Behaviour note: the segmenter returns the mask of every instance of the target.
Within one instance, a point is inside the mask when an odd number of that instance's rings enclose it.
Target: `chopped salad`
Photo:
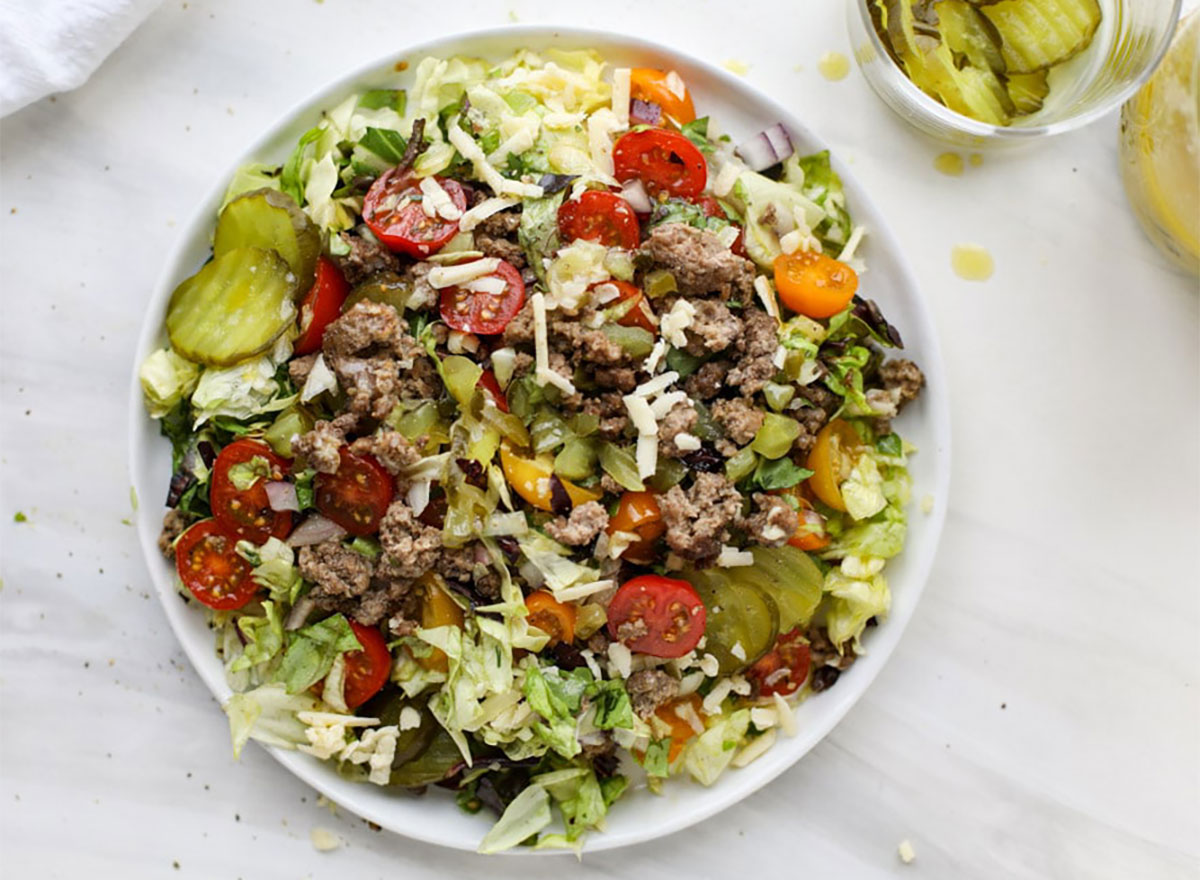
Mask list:
[[[163,344],[139,369],[147,407],[174,449],[161,549],[174,562],[182,594],[207,609],[234,696],[225,704],[236,754],[249,739],[309,753],[368,785],[452,789],[462,810],[495,814],[481,852],[521,845],[576,848],[627,790],[681,776],[709,786],[795,731],[794,704],[835,685],[890,606],[885,564],[904,547],[911,449],[890,424],[925,381],[915,363],[886,355],[902,338],[860,289],[862,236],[827,153],[799,156],[782,124],[737,144],[697,108],[677,72],[611,67],[592,51],[545,51],[491,63],[472,58],[425,58],[408,90],[374,88],[328,109],[282,165],[250,164],[232,179],[215,223],[212,258],[171,295]]]

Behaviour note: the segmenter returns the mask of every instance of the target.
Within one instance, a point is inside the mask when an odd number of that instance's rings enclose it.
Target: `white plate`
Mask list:
[[[519,48],[594,48],[615,64],[676,69],[686,80],[701,114],[712,116],[736,141],[780,120],[785,123],[802,154],[826,148],[797,117],[728,73],[642,39],[598,31],[530,26],[496,29],[449,37],[405,50],[341,79],[284,116],[232,166],[216,175],[212,190],[186,226],[150,298],[131,380],[130,459],[132,481],[141,500],[137,526],[149,570],[168,618],[193,665],[218,700],[224,702],[230,695],[203,613],[179,600],[172,582],[173,571],[155,547],[171,471],[169,446],[143,408],[135,368],[151,350],[165,343],[162,326],[167,299],[177,283],[195,271],[207,257],[217,206],[236,167],[251,161],[283,162],[300,134],[317,122],[321,109],[332,107],[349,93],[369,87],[410,85],[414,64],[426,55],[476,55],[498,60]],[[894,599],[890,618],[866,637],[867,654],[840,678],[835,688],[805,702],[797,711],[798,736],[780,738],[769,752],[746,768],[727,771],[711,789],[684,779],[672,780],[660,798],[642,790],[628,793],[609,814],[606,832],[588,835],[586,850],[617,848],[663,836],[711,816],[742,799],[789,768],[823,738],[859,698],[891,654],[913,612],[931,566],[945,515],[950,468],[950,425],[944,373],[933,323],[906,262],[883,217],[834,153],[854,218],[870,231],[860,252],[870,268],[861,288],[902,332],[908,355],[924,369],[929,387],[901,418],[900,429],[920,450],[911,462],[914,490],[907,547],[887,568]],[[449,793],[436,788],[419,798],[341,779],[329,766],[298,752],[270,749],[285,767],[335,802],[392,831],[435,844],[473,851],[491,824],[487,815],[472,816],[457,810]],[[935,500],[932,514],[922,515],[918,500],[928,494]],[[398,75],[393,68],[401,59],[410,62],[407,72]]]

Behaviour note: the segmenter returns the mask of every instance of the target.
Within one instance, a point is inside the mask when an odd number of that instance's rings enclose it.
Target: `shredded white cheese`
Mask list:
[[[570,380],[549,368],[546,311],[544,294],[537,292],[530,297],[534,318],[535,364],[535,380],[539,385],[552,384],[568,395],[576,394],[576,388]]]
[[[739,768],[745,767],[764,754],[774,745],[777,735],[775,729],[770,729],[754,739],[735,755],[731,762],[732,766]]]
[[[631,70],[627,68],[614,68],[613,75],[611,105],[613,113],[621,127],[629,127],[629,116],[631,92]]]
[[[643,397],[650,397],[666,389],[676,382],[679,378],[679,373],[674,371],[668,371],[652,379],[648,380],[635,388],[630,396]]]
[[[421,715],[419,711],[411,706],[404,706],[401,711],[398,720],[398,726],[400,731],[405,731],[418,728],[421,722]]]
[[[713,687],[703,701],[702,706],[705,713],[711,715],[719,713],[723,702],[732,691],[733,685],[729,679],[720,679]]]
[[[658,443],[656,435],[640,434],[637,441],[636,454],[639,476],[643,480],[653,476],[657,468]]]
[[[535,184],[528,184],[506,178],[488,162],[486,156],[476,141],[465,131],[458,126],[456,120],[452,120],[449,129],[448,139],[463,157],[472,162],[475,173],[497,193],[521,197],[540,198],[544,194],[542,187]]]
[[[674,710],[674,714],[689,725],[697,735],[704,733],[705,726],[703,721],[690,701],[684,701],[675,706]]]
[[[463,285],[463,289],[470,292],[494,295],[502,294],[507,289],[508,283],[505,279],[494,276],[485,276],[472,280]]]
[[[589,118],[587,124],[588,142],[593,164],[602,174],[610,176],[614,173],[612,153],[612,134],[623,127],[612,110],[603,108],[594,112]]]
[[[518,204],[520,200],[512,197],[491,197],[464,212],[459,219],[459,227],[460,231],[468,232],[473,230],[480,222],[497,213]]]
[[[641,435],[657,435],[658,427],[654,412],[645,397],[639,396],[635,394],[626,395],[623,399],[631,421]]]
[[[695,314],[695,307],[685,299],[681,298],[676,301],[671,310],[664,315],[660,322],[660,333],[670,344],[677,348],[682,348],[688,343],[684,332],[693,322]]]
[[[432,175],[421,179],[419,186],[423,195],[422,202],[422,208],[426,216],[431,218],[439,216],[444,219],[452,221],[459,220],[463,212],[454,203],[450,196],[437,180]]]
[[[780,694],[774,693],[773,698],[778,715],[779,725],[789,737],[793,737],[797,734],[799,729],[795,719],[794,709]]]
[[[591,291],[594,303],[602,305],[618,298],[621,293],[615,284],[607,282],[595,286]],[[603,321],[603,315],[600,320]]]
[[[716,561],[718,566],[727,568],[748,566],[752,566],[755,562],[753,554],[748,551],[741,551],[734,547],[728,545],[724,545]]]
[[[744,661],[747,659],[744,647],[739,640],[733,646],[730,651],[731,654],[738,659]]]
[[[430,285],[435,288],[439,289],[452,286],[458,286],[490,274],[496,271],[501,261],[497,258],[485,258],[450,266],[435,266],[429,270],[427,278]]]
[[[314,848],[319,852],[328,852],[338,849],[342,843],[341,839],[334,833],[326,829],[318,827],[313,827],[310,832],[310,840]]]
[[[754,285],[755,290],[767,313],[778,321],[780,318],[780,313],[774,289],[770,281],[764,275],[760,275],[755,278]]]
[[[730,249],[737,239],[741,231],[737,226],[731,225],[725,227],[716,233],[718,239],[726,249]]]
[[[685,675],[681,678],[679,686],[679,695],[684,696],[696,692],[703,683],[706,677],[702,671],[696,671]]]
[[[649,374],[654,375],[666,352],[667,342],[661,338],[656,341],[652,350],[643,363],[643,370]]]
[[[651,405],[651,410],[656,420],[661,420],[678,404],[688,400],[687,392],[680,390],[662,393]]]
[[[778,723],[778,713],[773,707],[757,706],[750,709],[750,718],[755,727],[764,731],[776,726]]]
[[[897,850],[899,857],[904,864],[910,864],[916,859],[916,855],[914,847],[908,839],[904,839],[899,844]]]
[[[569,112],[549,112],[542,119],[542,123],[545,128],[556,129],[563,129],[572,128],[581,124],[586,117],[586,114],[579,112],[567,113]]]
[[[407,494],[407,501],[415,516],[419,516],[427,506],[430,500],[431,484],[430,480],[417,480],[412,483]]]
[[[607,653],[609,662],[621,678],[628,678],[632,671],[632,654],[629,648],[620,642],[614,641],[609,644]]]
[[[715,656],[710,653],[705,653],[701,659],[699,665],[701,671],[708,677],[715,678],[719,673],[719,662]]]
[[[674,436],[674,442],[677,448],[683,451],[694,451],[698,450],[702,447],[702,443],[700,439],[694,435],[687,432],[680,432]]]
[[[676,71],[672,70],[667,73],[665,83],[668,89],[681,101],[685,99],[687,95],[686,86],[681,76]]]

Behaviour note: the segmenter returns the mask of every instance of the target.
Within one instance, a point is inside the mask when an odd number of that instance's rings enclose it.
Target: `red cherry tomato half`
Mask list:
[[[484,370],[476,385],[486,390],[500,410],[505,413],[510,412],[505,393],[501,388],[495,374],[490,370]]]
[[[345,653],[345,674],[343,688],[343,698],[348,708],[355,709],[376,694],[388,680],[391,666],[391,657],[386,641],[378,628],[365,626],[353,621],[348,621],[363,650]]]
[[[419,179],[409,173],[398,173],[398,169],[393,168],[381,175],[370,188],[364,200],[362,214],[365,222],[379,240],[393,250],[404,252],[418,258],[426,257],[443,247],[459,231],[458,222],[438,216],[426,216]],[[435,181],[443,188],[460,211],[466,210],[466,193],[461,184],[451,179],[434,177]]]
[[[807,680],[810,664],[810,648],[801,631],[797,628],[779,637],[774,648],[751,666],[745,676],[756,684],[759,696],[769,697],[775,694],[786,696],[797,691]]]
[[[349,291],[348,284],[338,267],[328,257],[320,256],[317,264],[315,282],[301,302],[299,320],[301,332],[294,344],[294,354],[299,355],[308,355],[320,349],[326,327],[338,317]]]
[[[193,525],[182,534],[175,545],[176,569],[183,584],[198,601],[212,609],[227,610],[241,608],[252,599],[258,588],[251,576],[251,565],[235,551],[236,537],[225,532],[214,519],[207,519]]]
[[[339,468],[335,474],[318,473],[314,481],[315,505],[318,511],[353,535],[362,536],[370,535],[378,531],[379,525],[394,497],[395,487],[393,478],[373,457],[355,455],[345,446],[339,450]]]
[[[598,190],[587,190],[577,198],[570,199],[563,203],[558,212],[558,224],[561,236],[568,241],[582,239],[598,243],[607,247],[636,248],[641,238],[637,217],[633,209],[626,200],[614,193]]]
[[[702,196],[693,202],[703,209],[706,217],[728,219],[728,216],[717,200],[711,196]],[[739,232],[730,249],[736,256],[747,257],[744,241],[744,230],[738,226]]]
[[[661,129],[645,129],[624,134],[616,143],[613,152],[615,175],[622,182],[636,178],[641,180],[652,196],[663,191],[669,195],[691,198],[701,195],[707,181],[707,170],[703,153],[682,134]]]
[[[440,313],[445,323],[456,330],[483,335],[492,335],[500,333],[513,317],[519,312],[525,301],[525,285],[518,270],[508,262],[501,260],[495,271],[477,280],[482,283],[497,278],[506,285],[498,294],[479,289],[472,290],[473,281],[461,286],[453,286],[442,289],[440,299]]]
[[[616,322],[622,326],[640,327],[653,333],[657,331],[657,323],[646,298],[642,290],[632,283],[618,280],[613,280],[606,282],[599,282],[596,286],[600,284],[612,284],[618,289],[618,296],[616,300],[606,304],[606,308],[612,308],[631,300],[635,301],[628,311]]]
[[[608,627],[610,635],[634,651],[658,657],[675,658],[685,655],[694,648],[704,633],[706,624],[706,609],[695,589],[686,581],[654,575],[646,575],[632,579],[621,586],[611,600],[608,610]]]
[[[291,530],[292,516],[289,511],[275,511],[271,509],[266,489],[266,483],[284,479],[288,470],[288,462],[274,453],[264,442],[250,439],[239,439],[223,448],[214,463],[210,495],[210,503],[215,520],[225,531],[258,544],[264,543],[269,537],[284,538]],[[249,488],[239,489],[230,475],[231,469],[245,464],[243,479],[255,478]],[[256,475],[255,468],[267,471]]]

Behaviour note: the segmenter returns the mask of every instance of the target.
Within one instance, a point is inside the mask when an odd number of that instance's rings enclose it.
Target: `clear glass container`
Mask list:
[[[1146,81],[1168,48],[1178,19],[1182,0],[1099,0],[1104,19],[1088,49],[1050,71],[1050,93],[1042,110],[1016,119],[1007,127],[977,121],[950,110],[920,90],[893,60],[872,23],[868,0],[848,0],[847,17],[852,50],[866,79],[886,104],[906,121],[935,138],[963,147],[981,147],[1023,143],[1079,128],[1117,108]]]
[[[1180,268],[1200,276],[1200,13],[1193,13],[1179,25],[1178,33],[1168,53],[1153,77],[1121,108],[1120,153],[1123,178],[1131,206],[1150,239]]]

